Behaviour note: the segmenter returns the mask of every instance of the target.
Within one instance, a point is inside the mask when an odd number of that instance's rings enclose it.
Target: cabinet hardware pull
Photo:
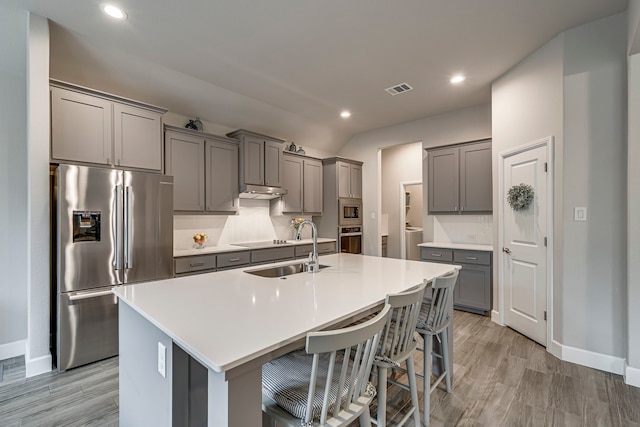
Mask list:
[[[233,258],[229,259],[229,262],[235,262],[240,261],[240,258]]]
[[[194,267],[203,266],[204,264],[204,262],[198,262],[196,263],[189,263],[190,267]]]
[[[431,256],[438,257],[442,257],[442,254],[432,253]]]
[[[469,260],[476,260],[479,258],[475,257],[471,257],[467,256],[466,259]]]

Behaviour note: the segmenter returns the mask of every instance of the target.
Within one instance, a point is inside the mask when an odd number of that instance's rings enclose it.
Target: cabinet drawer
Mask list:
[[[260,249],[251,251],[251,264],[273,261],[277,261],[289,259],[294,259],[294,248],[290,246],[286,247],[272,248]]]
[[[217,259],[217,266],[220,270],[220,268],[232,268],[236,266],[248,265],[250,262],[250,251],[245,252],[238,252],[218,254]]]
[[[203,255],[199,256],[182,257],[175,258],[175,274],[181,274],[199,271],[204,270],[210,270],[216,268],[216,255]]]
[[[491,265],[491,253],[489,252],[470,251],[462,250],[455,250],[453,259],[455,263],[457,263],[487,265]]]
[[[425,247],[421,247],[421,259],[426,260],[431,260],[445,262],[443,261],[450,262],[453,260],[453,250],[449,249],[439,248]]]
[[[318,255],[336,253],[336,247],[335,249],[336,242],[324,242],[322,243],[318,243]],[[313,244],[307,244],[303,245],[295,246],[295,258],[302,257],[307,257],[309,253],[313,250]]]

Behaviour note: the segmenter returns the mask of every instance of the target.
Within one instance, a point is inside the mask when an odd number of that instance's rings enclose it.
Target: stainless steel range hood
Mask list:
[[[239,198],[250,199],[267,200],[271,199],[278,198],[283,195],[287,194],[287,190],[283,188],[254,185],[242,185],[241,184]]]

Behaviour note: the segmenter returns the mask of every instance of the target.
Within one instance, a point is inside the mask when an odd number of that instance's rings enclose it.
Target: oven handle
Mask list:
[[[340,232],[339,237],[347,237],[362,236],[363,233],[361,232],[357,233],[341,233]]]
[[[114,295],[111,290],[102,290],[104,291],[85,292],[74,294],[69,295],[69,300],[70,302],[94,298],[111,295]]]

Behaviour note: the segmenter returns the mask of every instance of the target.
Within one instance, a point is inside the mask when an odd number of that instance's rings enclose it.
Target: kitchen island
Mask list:
[[[178,425],[186,420],[205,419],[208,426],[261,426],[261,367],[265,362],[303,345],[307,332],[342,326],[353,320],[376,311],[387,294],[400,292],[429,279],[445,274],[457,267],[450,265],[348,254],[335,254],[320,257],[321,264],[329,266],[316,273],[300,273],[280,278],[263,278],[245,272],[265,267],[246,268],[113,288],[120,301],[120,426],[148,425],[161,426]]]

